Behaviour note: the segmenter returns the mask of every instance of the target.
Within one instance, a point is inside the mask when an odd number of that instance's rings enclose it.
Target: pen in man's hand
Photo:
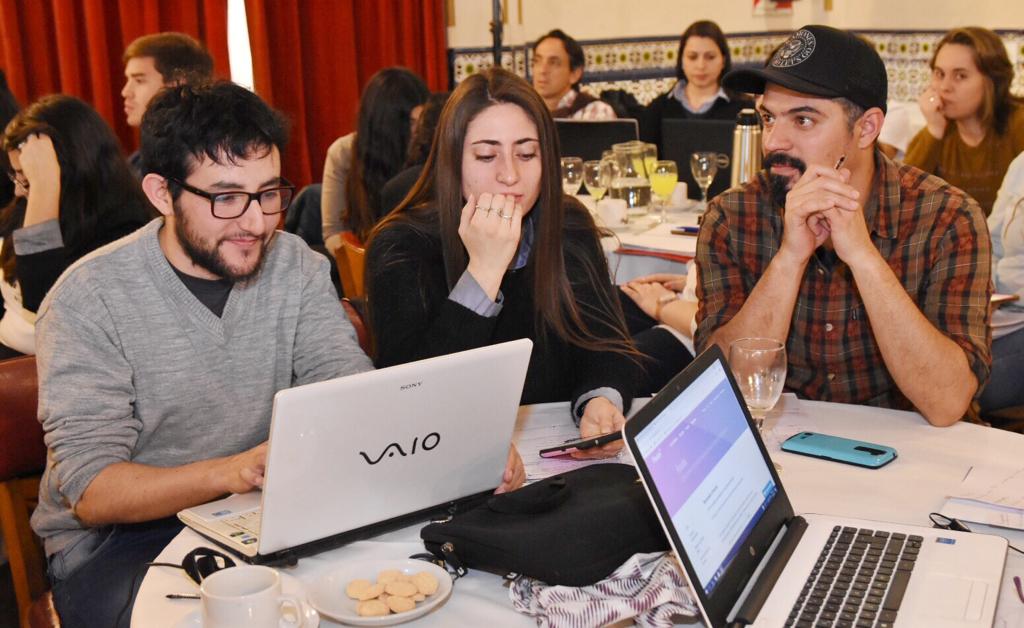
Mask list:
[[[834,168],[834,170],[839,170],[844,163],[846,159],[846,154],[843,154],[838,160]]]

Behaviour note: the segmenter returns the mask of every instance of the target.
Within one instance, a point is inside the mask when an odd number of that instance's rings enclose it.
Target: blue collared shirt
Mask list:
[[[691,104],[686,94],[686,81],[680,80],[675,85],[672,90],[671,97],[675,99],[689,112],[695,114],[703,114],[710,110],[718,99],[722,99],[729,103],[730,99],[721,86],[713,98],[706,101],[699,107],[695,109]]]

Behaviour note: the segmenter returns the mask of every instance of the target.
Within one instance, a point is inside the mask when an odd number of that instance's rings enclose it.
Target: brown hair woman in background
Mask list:
[[[937,45],[931,63],[932,72],[931,83],[917,100],[927,124],[909,144],[904,161],[936,175],[965,191],[977,200],[987,214],[991,212],[1000,184],[1010,163],[1024,148],[1024,107],[1021,100],[1011,95],[1010,88],[1014,73],[1002,40],[996,33],[982,27],[962,27],[947,32]]]

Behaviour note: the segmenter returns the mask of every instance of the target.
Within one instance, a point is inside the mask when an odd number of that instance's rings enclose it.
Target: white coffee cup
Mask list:
[[[620,226],[626,223],[627,215],[627,202],[623,199],[603,198],[597,205],[597,213],[603,223],[609,227],[615,227]]]
[[[264,566],[239,566],[222,570],[212,574],[203,580],[200,588],[203,628],[234,628],[240,626],[255,628],[275,628],[300,627],[303,622],[303,605],[297,598],[282,595],[281,577],[276,570]]]
[[[672,207],[681,207],[687,204],[687,182],[678,182],[675,187],[670,197],[669,204]]]

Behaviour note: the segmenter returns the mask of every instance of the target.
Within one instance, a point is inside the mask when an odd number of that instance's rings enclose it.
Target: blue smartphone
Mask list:
[[[781,447],[784,451],[874,469],[882,467],[896,459],[897,453],[893,447],[813,432],[801,432],[787,439]]]

